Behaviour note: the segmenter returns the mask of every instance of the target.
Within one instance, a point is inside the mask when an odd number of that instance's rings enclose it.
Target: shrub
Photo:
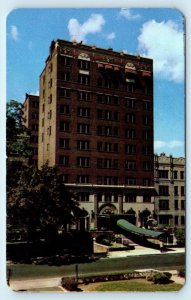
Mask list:
[[[170,283],[170,278],[169,280],[168,276],[163,273],[157,273],[153,275],[153,280],[151,280],[155,283],[153,284],[166,284]]]
[[[62,278],[61,285],[62,287],[69,291],[77,291],[78,289],[78,284],[75,280],[74,278]]]
[[[180,269],[178,271],[178,275],[181,277],[185,278],[185,268]]]

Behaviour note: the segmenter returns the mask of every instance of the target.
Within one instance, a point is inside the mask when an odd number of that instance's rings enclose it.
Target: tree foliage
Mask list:
[[[61,175],[55,167],[50,167],[46,164],[39,170],[31,166],[23,168],[21,172],[16,185],[12,188],[10,187],[8,191],[7,203],[8,223],[12,225],[18,225],[27,227],[28,230],[35,232],[37,228],[44,229],[49,229],[52,233],[57,232],[60,226],[67,229],[68,225],[73,223],[76,218],[80,217],[83,212],[79,207],[77,199],[65,187],[62,181]]]

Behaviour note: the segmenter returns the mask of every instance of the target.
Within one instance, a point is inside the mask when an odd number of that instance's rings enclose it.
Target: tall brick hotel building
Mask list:
[[[38,166],[40,167],[47,162],[51,166],[55,165],[63,172],[63,181],[73,192],[78,194],[80,205],[88,212],[83,221],[84,228],[96,228],[100,229],[108,227],[108,223],[112,216],[122,216],[138,225],[143,225],[148,216],[153,217],[154,205],[153,118],[153,67],[151,59],[136,56],[114,51],[110,49],[102,49],[95,46],[88,46],[81,43],[56,40],[51,43],[49,54],[45,67],[40,76],[39,121]]]

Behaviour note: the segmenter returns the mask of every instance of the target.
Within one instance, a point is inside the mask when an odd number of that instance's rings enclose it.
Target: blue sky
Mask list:
[[[154,127],[155,153],[159,154],[164,152],[168,155],[179,156],[184,156],[184,122],[185,124],[184,115],[184,49],[183,38],[184,34],[183,25],[183,16],[178,10],[172,9],[111,9],[107,8],[95,9],[67,9],[21,9],[15,10],[7,17],[7,101],[14,99],[23,102],[26,93],[39,94],[39,76],[43,69],[47,58],[50,44],[53,39],[78,40],[88,44],[95,44],[100,47],[106,48],[111,47],[115,50],[123,50],[133,54],[138,54],[152,58],[154,62]]]

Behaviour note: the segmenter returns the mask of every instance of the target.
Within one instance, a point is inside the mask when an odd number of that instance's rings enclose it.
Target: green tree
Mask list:
[[[55,167],[50,167],[46,164],[39,170],[31,166],[25,168],[20,172],[20,176],[17,182],[17,185],[9,189],[7,204],[8,223],[12,225],[19,225],[27,228],[30,239],[34,240],[36,237],[36,229],[38,228],[42,230],[49,229],[49,234],[58,232],[58,228],[61,226],[67,230],[69,225],[75,222],[76,218],[80,217],[83,212],[79,207],[77,199],[66,188],[62,181],[61,175]]]

